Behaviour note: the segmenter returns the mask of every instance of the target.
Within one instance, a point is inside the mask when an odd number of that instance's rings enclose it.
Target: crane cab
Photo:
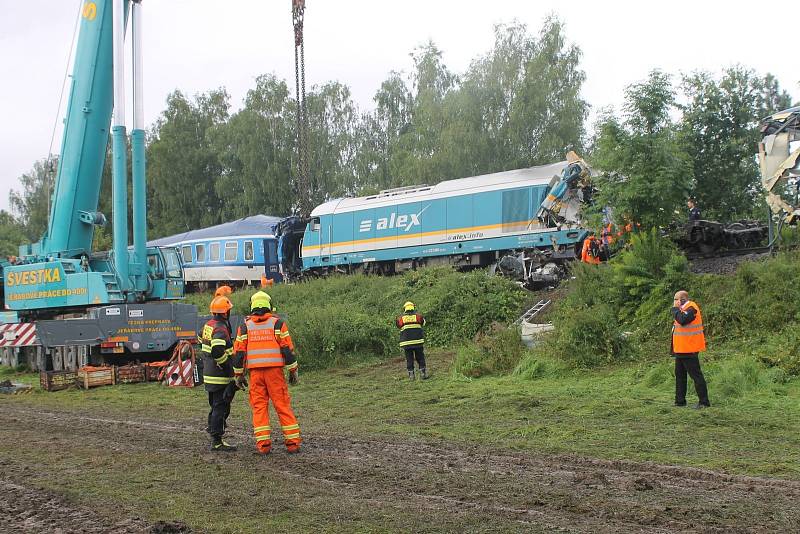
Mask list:
[[[184,275],[177,249],[173,247],[147,247],[147,271],[149,282],[146,300],[181,299],[184,295]]]

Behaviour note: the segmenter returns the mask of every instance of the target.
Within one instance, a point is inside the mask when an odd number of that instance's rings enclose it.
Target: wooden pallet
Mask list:
[[[145,382],[147,379],[146,369],[145,365],[129,364],[128,365],[115,367],[116,375],[116,384],[125,383],[136,383]]]
[[[76,371],[40,371],[40,384],[43,389],[47,391],[56,391],[66,389],[76,385],[78,376]]]
[[[87,366],[82,368],[78,371],[78,385],[85,389],[106,385],[114,385],[116,382],[116,375],[114,367],[91,367]]]

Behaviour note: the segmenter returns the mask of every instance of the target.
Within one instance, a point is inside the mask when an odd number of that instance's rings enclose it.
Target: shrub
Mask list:
[[[538,354],[553,355],[566,361],[579,368],[588,368],[628,358],[628,344],[622,333],[620,324],[612,307],[605,304],[598,304],[591,307],[560,307],[554,316],[555,331],[546,341],[533,350]]]
[[[445,266],[408,272],[400,276],[386,277],[357,275],[328,277],[291,285],[278,285],[268,290],[279,313],[285,318],[298,349],[301,364],[307,367],[321,368],[356,359],[383,357],[400,354],[398,343],[399,334],[394,324],[395,317],[402,312],[402,304],[408,300],[414,301],[428,322],[426,329],[426,344],[436,347],[472,340],[479,332],[487,331],[493,322],[508,323],[519,315],[525,292],[509,281],[498,277],[488,277],[484,271],[458,272]],[[231,297],[235,313],[245,315],[249,310],[249,299],[256,289],[236,290]],[[187,299],[205,311],[211,298],[210,294],[194,294]]]
[[[506,374],[516,367],[526,349],[521,340],[519,332],[516,328],[506,328],[496,323],[488,334],[478,334],[475,343],[459,347],[453,367],[454,374],[470,378],[476,378],[488,375]]]

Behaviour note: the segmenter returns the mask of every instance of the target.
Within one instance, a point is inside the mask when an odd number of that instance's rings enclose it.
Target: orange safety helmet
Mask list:
[[[226,297],[232,293],[233,291],[231,287],[227,285],[223,285],[223,286],[218,287],[215,292],[215,297],[223,296]]]
[[[211,301],[210,308],[210,312],[213,314],[221,314],[223,315],[227,313],[231,310],[233,306],[230,300],[225,296],[217,296]]]

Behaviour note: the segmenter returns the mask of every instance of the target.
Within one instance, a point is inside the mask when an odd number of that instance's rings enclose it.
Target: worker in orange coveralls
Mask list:
[[[585,263],[597,265],[601,263],[601,246],[602,244],[600,240],[591,233],[584,241],[583,243],[581,255],[581,261]]]
[[[244,367],[249,371],[249,393],[256,446],[260,454],[270,454],[272,447],[269,414],[269,401],[271,400],[279,418],[286,448],[290,454],[299,452],[301,441],[299,426],[292,409],[284,369],[289,370],[289,384],[295,385],[298,381],[298,366],[294,352],[294,346],[286,324],[281,318],[274,314],[270,296],[266,292],[258,291],[251,298],[251,314],[238,329],[236,339],[236,354],[244,356]],[[237,386],[246,387],[247,383],[243,375],[239,374],[236,379]]]

